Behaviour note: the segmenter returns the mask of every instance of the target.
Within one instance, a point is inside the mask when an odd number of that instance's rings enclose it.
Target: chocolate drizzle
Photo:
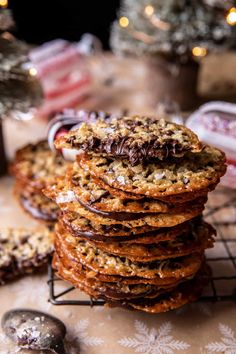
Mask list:
[[[71,144],[72,148],[77,148],[81,149],[86,152],[105,153],[109,155],[128,159],[132,166],[154,159],[165,160],[170,156],[183,154],[188,151],[191,147],[184,147],[174,139],[169,138],[169,139],[161,144],[156,137],[147,141],[143,141],[134,139],[130,137],[115,136],[117,138],[107,138],[102,140],[97,137],[93,136],[85,141],[87,142],[80,143],[76,141],[76,137],[72,137],[68,138],[67,143]]]
[[[99,210],[96,208],[83,202],[77,197],[76,197],[79,203],[84,207],[91,212],[95,213],[95,214],[99,215],[112,219],[119,221],[127,221],[136,220],[140,219],[149,215],[153,215],[153,213],[146,213],[120,212],[107,212]]]
[[[135,117],[125,117],[117,119],[98,119],[97,122],[91,121],[85,125],[81,131],[70,133],[57,145],[62,148],[64,143],[68,145],[73,149],[78,149],[90,153],[99,153],[106,154],[112,157],[126,158],[133,166],[141,163],[148,162],[154,159],[165,160],[171,157],[183,157],[188,151],[201,152],[202,146],[195,134],[191,132],[187,128],[171,122],[145,117],[133,116]]]
[[[124,236],[117,234],[117,236],[111,236],[104,231],[104,233],[100,234],[97,233],[92,231],[86,231],[81,229],[73,230],[76,236],[80,237],[84,237],[95,241],[102,241],[109,242],[109,240],[113,242],[114,241],[120,242],[129,241],[141,240],[144,238],[150,237],[154,237],[158,240],[158,235],[165,233],[168,233],[170,230],[170,228],[155,228],[150,231],[140,234],[136,234],[136,235],[131,233],[129,236]],[[71,225],[67,225],[67,229],[71,227]],[[183,228],[185,227],[186,223],[183,223]],[[112,227],[110,229],[112,230],[117,229]],[[109,227],[108,230],[109,232]]]

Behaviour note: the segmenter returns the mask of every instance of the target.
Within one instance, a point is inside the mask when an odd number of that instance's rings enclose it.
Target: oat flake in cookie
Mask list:
[[[126,158],[132,166],[142,162],[155,158],[165,160],[171,156],[180,157],[184,156],[188,151],[195,152],[201,152],[202,146],[196,135],[192,131],[185,127],[165,120],[146,117],[134,116],[132,117],[115,118],[110,121],[99,119],[95,122],[88,122],[84,123],[76,130],[74,130],[56,139],[55,144],[56,148],[60,149],[65,148],[76,149],[80,149],[86,152],[93,153],[100,153],[117,158]]]

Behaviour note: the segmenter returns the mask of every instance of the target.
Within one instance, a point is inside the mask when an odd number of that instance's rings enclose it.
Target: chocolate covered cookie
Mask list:
[[[103,119],[99,119],[95,122],[82,123],[77,130],[73,130],[55,140],[55,147],[59,149],[65,148],[76,149],[91,153],[100,153],[117,158],[125,158],[132,165],[138,164],[156,158],[164,160],[172,156],[179,157],[184,156],[187,151],[196,152],[201,151],[202,146],[197,137],[192,131],[185,127],[162,119],[158,120],[154,118],[135,116],[131,117],[125,117],[113,119],[109,121]]]
[[[169,311],[181,307],[186,304],[197,300],[201,295],[204,286],[208,283],[211,272],[209,266],[203,266],[196,276],[191,280],[182,283],[176,288],[174,290],[165,292],[159,295],[155,298],[149,299],[147,297],[136,299],[112,302],[108,302],[107,305],[109,307],[122,307],[127,309],[136,310],[149,313],[160,313]]]
[[[224,153],[212,147],[202,146],[195,134],[183,126],[161,120],[136,116],[132,117],[115,118],[84,122],[75,129],[57,138],[55,144],[57,149],[73,149],[77,154],[75,163],[69,166],[65,174],[57,178],[44,189],[45,195],[58,205],[61,212],[55,228],[55,253],[53,259],[53,266],[57,275],[93,298],[105,300],[106,306],[117,306],[152,313],[164,312],[181,306],[198,298],[210,274],[209,269],[205,264],[205,249],[213,247],[215,230],[201,218],[208,192],[215,188],[226,169]]]
[[[157,239],[155,243],[144,244],[135,242],[135,240],[131,243],[116,242],[112,241],[98,242],[90,239],[86,239],[91,245],[111,254],[120,256],[121,257],[126,257],[132,261],[146,262],[155,260],[175,258],[177,256],[182,256],[197,252],[201,252],[208,248],[213,248],[215,231],[209,224],[203,222],[202,224],[198,224],[188,234],[184,233],[169,240],[162,241]]]
[[[9,229],[0,229],[0,284],[19,275],[27,274],[32,272],[46,263],[53,251],[53,234],[46,228],[36,230],[24,229]]]
[[[48,223],[52,223],[56,222],[59,214],[59,209],[56,203],[51,200],[38,191],[35,192],[34,190],[30,189],[19,184],[17,184],[15,190],[15,194],[19,202],[22,207],[29,215],[38,220],[43,221]]]
[[[63,212],[71,212],[77,214],[80,220],[81,216],[91,221],[100,225],[122,225],[127,228],[148,227],[154,227],[158,228],[163,227],[169,227],[174,226],[180,224],[197,216],[201,214],[204,208],[205,207],[201,199],[198,203],[194,204],[188,206],[188,208],[175,211],[175,209],[169,213],[106,213],[107,217],[103,216],[96,212],[89,210],[76,202],[64,203],[60,207]]]
[[[114,300],[141,298],[144,296],[148,298],[152,298],[158,296],[164,292],[169,291],[175,288],[177,284],[171,285],[163,285],[159,286],[154,284],[123,284],[119,282],[105,282],[101,281],[95,277],[88,277],[85,269],[81,268],[79,272],[75,272],[72,268],[66,266],[62,259],[54,260],[54,264],[58,276],[63,279],[71,282],[74,286],[83,291],[94,298],[100,298],[109,301],[116,301]]]

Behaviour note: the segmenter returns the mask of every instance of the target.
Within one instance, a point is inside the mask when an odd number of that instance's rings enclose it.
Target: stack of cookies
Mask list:
[[[52,254],[54,249],[53,238],[53,232],[49,230],[53,228],[58,217],[59,211],[57,204],[43,195],[42,189],[46,188],[55,181],[55,177],[65,173],[68,163],[64,161],[61,155],[51,151],[46,141],[41,141],[35,144],[30,144],[17,151],[15,158],[10,167],[10,171],[16,178],[15,193],[23,209],[34,218],[47,224],[35,229],[29,229],[9,228],[0,230],[0,285],[10,280],[38,269],[45,265]]]
[[[34,218],[40,221],[46,222],[48,225],[52,225],[57,220],[58,214],[58,208],[56,204],[42,194],[42,190],[52,183],[57,175],[64,175],[67,165],[67,164],[60,154],[57,154],[51,151],[48,145],[47,141],[41,141],[35,144],[29,144],[17,151],[15,158],[10,167],[10,171],[16,178],[15,193],[23,209]]]
[[[45,194],[57,204],[61,211],[55,234],[55,254],[53,263],[58,275],[94,298],[104,299],[108,305],[124,307],[154,313],[162,312],[179,307],[198,298],[211,272],[205,263],[204,250],[213,246],[215,233],[213,228],[203,220],[201,215],[207,200],[207,193],[215,188],[226,169],[224,153],[209,146],[202,146],[196,135],[184,127],[167,121],[135,116],[116,119],[99,119],[95,122],[82,123],[79,128],[56,139],[55,146],[59,149],[72,149],[78,152],[77,159],[74,165],[69,166],[64,177],[58,177],[53,185],[45,189]]]

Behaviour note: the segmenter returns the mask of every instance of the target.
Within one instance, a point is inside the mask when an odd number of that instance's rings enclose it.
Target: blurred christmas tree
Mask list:
[[[204,56],[209,52],[229,48],[236,47],[236,27],[232,26],[236,23],[236,8],[233,8],[233,1],[229,0],[123,0],[118,21],[114,23],[111,36],[111,43],[113,50],[117,53],[134,53],[138,55],[143,54],[160,55],[184,62],[193,59],[191,57]]]
[[[27,53],[28,55],[29,47],[26,43],[16,40],[8,30],[14,26],[14,22],[11,15],[11,13],[5,6],[0,9],[0,175],[6,171],[6,160],[2,128],[2,122],[3,118],[11,116],[17,119],[21,119],[30,107],[37,105],[40,100],[41,94],[40,87],[37,81],[31,74],[31,72],[23,66],[28,60]]]
[[[148,66],[152,71],[148,78],[151,86],[150,94],[155,95],[155,104],[168,100],[177,102],[182,109],[188,110],[198,105],[197,85],[199,64],[199,59],[210,53],[236,47],[236,9],[232,0],[123,0],[117,21],[113,24],[111,32],[111,46],[116,54],[144,56],[149,58]]]

